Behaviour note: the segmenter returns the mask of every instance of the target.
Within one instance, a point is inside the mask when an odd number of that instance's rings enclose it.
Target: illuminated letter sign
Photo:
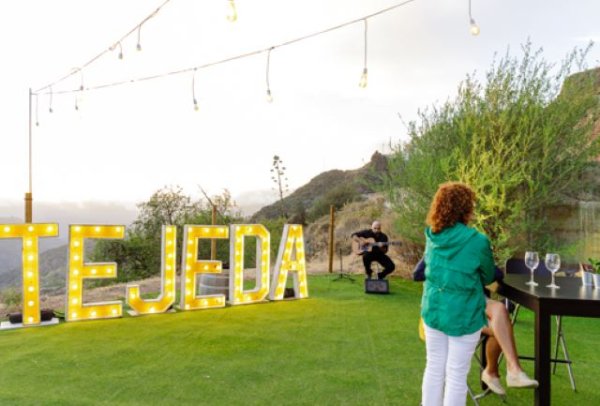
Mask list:
[[[285,225],[284,227],[279,249],[276,263],[273,274],[273,279],[269,296],[269,300],[282,300],[283,298],[288,272],[294,272],[293,276],[294,280],[293,285],[296,298],[308,298],[308,294],[304,245],[302,225]]]
[[[135,315],[158,313],[166,312],[175,300],[176,260],[176,239],[177,235],[175,226],[162,226],[161,274],[161,292],[157,299],[153,299],[145,300],[141,298],[139,285],[127,285],[126,302],[132,309]]]
[[[124,226],[106,225],[71,225],[68,252],[69,268],[67,280],[67,298],[65,315],[66,321],[75,321],[102,318],[120,317],[122,313],[122,301],[83,304],[83,280],[87,278],[112,278],[117,276],[117,263],[84,263],[84,239],[122,239],[124,235]]]
[[[220,308],[226,305],[225,294],[196,295],[197,275],[221,273],[223,269],[221,261],[198,259],[200,239],[230,239],[229,304],[240,305],[265,301],[267,297],[271,300],[283,300],[289,272],[293,272],[294,298],[307,298],[308,293],[303,232],[302,225],[285,225],[272,278],[269,278],[270,262],[270,233],[264,226],[259,224],[225,225],[185,225],[182,255],[181,290],[180,306],[182,310]],[[102,278],[115,278],[117,274],[117,263],[85,263],[84,239],[124,239],[125,227],[120,225],[70,225],[69,231],[67,286],[65,316],[66,321],[122,317],[122,301],[83,303],[83,284],[85,279]],[[40,324],[38,242],[38,237],[54,237],[58,235],[58,224],[0,224],[0,238],[21,238],[23,243],[23,325],[27,326]],[[166,312],[175,302],[176,286],[177,228],[171,225],[162,226],[161,277],[161,289],[157,299],[142,299],[139,285],[127,285],[126,290],[126,301],[134,315],[139,315]],[[246,237],[256,239],[255,287],[251,289],[244,290],[245,256]]]
[[[270,237],[270,235],[267,229],[263,225],[257,224],[253,225],[231,225],[231,233],[233,237],[230,241],[230,273],[229,302],[233,305],[246,304],[264,301],[269,291]],[[256,270],[255,279],[256,285],[254,289],[246,291],[243,290],[244,272],[244,237],[256,237]]]
[[[225,307],[225,297],[223,294],[199,296],[196,295],[196,290],[197,282],[196,275],[200,274],[219,273],[223,270],[221,261],[211,260],[198,260],[198,239],[228,239],[228,228],[225,226],[200,226],[186,225],[184,228],[184,234],[182,256],[181,290],[180,305],[181,309],[189,310],[221,307]]]
[[[58,235],[58,224],[6,224],[0,226],[0,238],[22,238],[22,264],[23,286],[23,326],[40,324],[39,292],[38,245],[38,237],[54,237]]]

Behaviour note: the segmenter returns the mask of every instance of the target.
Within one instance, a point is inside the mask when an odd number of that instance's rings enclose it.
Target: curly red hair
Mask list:
[[[448,227],[454,226],[458,221],[466,225],[469,221],[474,209],[476,198],[476,194],[468,185],[458,182],[447,182],[440,185],[433,199],[427,218],[427,223],[433,232],[437,233]]]

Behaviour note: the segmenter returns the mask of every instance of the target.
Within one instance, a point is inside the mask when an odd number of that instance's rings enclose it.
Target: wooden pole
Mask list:
[[[333,272],[334,244],[334,236],[335,214],[335,210],[332,204],[330,207],[330,213],[329,236],[329,255],[328,272],[331,273]]]
[[[215,239],[211,239],[211,260],[215,260],[216,258],[216,253],[217,249],[216,244],[217,246],[217,240]],[[212,209],[212,225],[216,225],[217,215],[217,210],[215,205],[211,205]]]

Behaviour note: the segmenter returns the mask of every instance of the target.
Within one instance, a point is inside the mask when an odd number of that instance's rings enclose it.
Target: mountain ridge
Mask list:
[[[288,218],[289,222],[306,223],[306,216],[320,209],[315,207],[319,200],[337,194],[346,196],[338,196],[338,199],[346,197],[349,201],[374,192],[383,184],[382,175],[387,172],[387,157],[376,150],[372,155],[369,162],[360,168],[351,170],[343,170],[335,169],[323,172],[314,177],[310,181],[282,199],[261,208],[249,219],[253,222],[261,222],[262,220],[278,218],[282,216]],[[347,202],[342,200],[342,204]]]

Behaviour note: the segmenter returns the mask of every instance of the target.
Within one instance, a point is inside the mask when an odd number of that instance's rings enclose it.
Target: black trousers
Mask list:
[[[394,271],[395,267],[394,263],[388,256],[383,253],[379,252],[367,252],[363,254],[363,263],[365,268],[365,272],[370,279],[373,272],[371,268],[372,262],[377,262],[382,265],[384,269],[378,273],[378,279],[384,279],[388,275]]]

